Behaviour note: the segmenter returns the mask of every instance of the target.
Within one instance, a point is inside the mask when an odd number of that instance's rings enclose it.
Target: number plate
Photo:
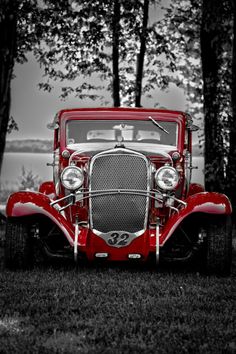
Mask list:
[[[106,233],[101,233],[95,230],[92,231],[96,234],[96,235],[100,237],[110,246],[120,248],[120,247],[124,247],[130,244],[132,241],[143,233],[143,231],[136,234],[123,231],[114,231]]]
[[[111,246],[117,246],[117,247],[121,246],[125,246],[127,245],[129,241],[129,237],[130,237],[128,233],[121,233],[115,232],[110,235],[111,236],[107,239],[107,243]]]

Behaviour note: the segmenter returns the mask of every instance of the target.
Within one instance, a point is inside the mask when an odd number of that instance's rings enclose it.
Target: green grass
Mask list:
[[[201,276],[197,272],[171,268],[161,268],[157,273],[154,267],[134,267],[109,265],[105,266],[84,266],[77,271],[72,266],[48,267],[38,267],[31,271],[20,271],[12,272],[2,269],[0,273],[0,353],[7,353],[148,353],[236,353],[236,312],[235,301],[236,287],[235,282],[236,268],[235,255],[232,276],[227,278]]]

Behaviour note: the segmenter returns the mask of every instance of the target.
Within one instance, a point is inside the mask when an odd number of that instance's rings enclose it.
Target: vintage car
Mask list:
[[[191,183],[192,161],[192,133],[197,128],[188,114],[177,111],[139,108],[83,108],[61,110],[49,127],[54,130],[53,181],[44,182],[39,188],[39,192],[27,191],[19,191],[10,196],[6,208],[7,220],[5,250],[6,266],[10,268],[24,268],[32,264],[34,251],[40,249],[45,256],[53,258],[73,258],[77,264],[78,260],[85,259],[89,260],[104,259],[110,261],[137,261],[141,264],[145,261],[154,259],[156,263],[173,261],[182,262],[192,260],[198,264],[200,268],[209,273],[226,274],[230,273],[232,240],[231,231],[231,203],[225,195],[213,192],[206,192],[201,184]]]

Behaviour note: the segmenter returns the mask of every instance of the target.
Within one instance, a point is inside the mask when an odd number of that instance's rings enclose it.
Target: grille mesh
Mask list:
[[[112,231],[126,231],[132,233],[142,230],[145,226],[146,215],[147,211],[147,197],[143,196],[124,194],[117,195],[108,195],[91,198],[91,224],[94,229],[104,233]],[[95,157],[92,167],[90,181],[90,185],[91,191],[113,189],[147,190],[148,186],[148,173],[146,161],[144,158],[138,155],[133,155],[121,153],[115,154],[106,154]]]

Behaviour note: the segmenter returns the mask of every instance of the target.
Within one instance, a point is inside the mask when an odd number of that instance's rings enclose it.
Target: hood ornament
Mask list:
[[[117,138],[117,145],[116,143],[115,148],[125,148],[125,145],[123,144],[124,140],[124,137],[121,135],[120,134]]]

